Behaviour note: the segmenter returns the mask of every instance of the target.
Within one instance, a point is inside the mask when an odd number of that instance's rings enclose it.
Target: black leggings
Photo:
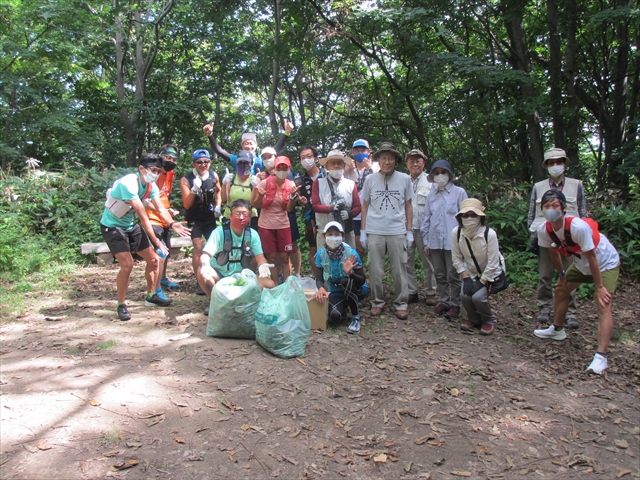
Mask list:
[[[339,286],[342,288],[342,292],[333,292],[329,294],[328,301],[329,302],[328,315],[330,320],[337,321],[345,316],[347,307],[350,309],[352,315],[356,315],[359,313],[358,302],[363,298],[361,294],[363,282],[359,282],[349,277],[341,279]]]

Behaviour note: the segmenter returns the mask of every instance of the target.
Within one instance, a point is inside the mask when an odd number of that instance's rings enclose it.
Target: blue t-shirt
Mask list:
[[[329,271],[328,288],[329,293],[337,292],[341,292],[343,291],[341,286],[334,284],[339,284],[340,280],[348,276],[344,271],[343,264],[343,259],[331,259],[327,254],[327,257],[330,267]],[[326,247],[322,247],[316,254],[315,261],[315,265],[324,269],[325,276],[327,273],[322,261],[323,257],[326,253]],[[351,249],[351,254],[356,256],[356,260],[353,266],[362,266],[362,262],[359,255],[355,249]]]
[[[147,184],[143,185],[141,181],[139,173],[133,173],[125,176],[117,180],[111,190],[111,197],[117,200],[121,200],[126,202],[136,198],[141,199],[146,191]],[[134,210],[132,209],[122,217],[115,216],[109,209],[105,207],[100,223],[106,227],[110,228],[114,228],[118,227],[128,231],[134,227],[135,221]],[[159,198],[159,190],[156,184],[152,182],[151,187],[151,192],[148,198],[151,199]]]

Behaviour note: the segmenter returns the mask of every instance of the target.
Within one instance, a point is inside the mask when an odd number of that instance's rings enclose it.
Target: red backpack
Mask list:
[[[275,199],[277,192],[277,186],[275,176],[269,176],[266,180],[266,192],[262,200],[262,209],[268,209],[272,205]],[[282,187],[282,199],[281,208],[286,211],[287,205],[290,195],[290,190],[292,182],[286,178]]]
[[[565,216],[564,225],[564,235],[565,239],[563,243],[555,233],[551,224],[547,220],[546,227],[546,231],[554,243],[551,247],[555,249],[560,253],[565,256],[575,255],[576,257],[581,258],[581,247],[572,240],[570,228],[571,227],[571,223],[575,217],[573,216]],[[582,218],[590,227],[592,231],[592,238],[594,245],[596,249],[600,241],[600,235],[598,223],[590,218]]]

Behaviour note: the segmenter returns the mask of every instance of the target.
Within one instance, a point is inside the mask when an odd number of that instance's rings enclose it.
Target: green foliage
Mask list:
[[[621,259],[621,271],[626,274],[634,278],[640,278],[640,211],[636,208],[631,208],[624,209],[621,205],[617,206],[611,205],[609,208],[602,207],[595,211],[595,220],[598,222],[600,231],[604,233],[611,242],[617,249]]]

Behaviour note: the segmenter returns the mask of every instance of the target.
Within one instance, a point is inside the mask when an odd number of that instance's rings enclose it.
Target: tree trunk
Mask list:
[[[558,29],[559,19],[557,0],[547,0],[547,20],[549,32],[549,59],[550,95],[551,111],[553,123],[553,132],[554,146],[558,148],[566,149],[566,141],[564,124],[564,120],[562,114],[562,93],[561,80],[562,62],[560,38]]]
[[[3,141],[6,147],[10,147],[10,141],[9,141],[11,126],[11,121],[13,114],[17,108],[16,103],[16,89],[15,85],[11,92],[9,99],[9,107],[5,121],[4,128],[3,137]],[[10,157],[7,153],[2,155],[2,170],[6,171],[9,165]]]
[[[567,153],[570,160],[570,164],[575,165],[579,164],[578,138],[579,128],[579,114],[576,102],[576,81],[575,77],[576,67],[576,58],[577,48],[576,35],[578,19],[577,8],[575,0],[568,0],[567,5],[567,39],[566,52],[565,75],[567,102],[567,106],[570,113],[567,124]]]
[[[272,83],[268,99],[269,116],[272,136],[276,137],[279,132],[279,125],[276,118],[275,99],[278,89],[280,64],[278,47],[279,49],[280,26],[281,0],[274,0],[274,17],[275,21],[274,38],[274,52],[272,78]]]

